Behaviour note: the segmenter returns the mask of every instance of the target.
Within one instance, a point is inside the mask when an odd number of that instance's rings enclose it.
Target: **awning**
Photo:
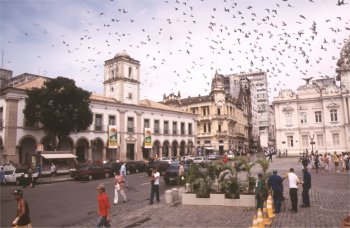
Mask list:
[[[77,156],[73,154],[69,153],[64,153],[66,154],[41,154],[42,157],[46,159],[57,159],[72,158],[77,158]]]
[[[207,150],[214,150],[214,147],[203,147]]]

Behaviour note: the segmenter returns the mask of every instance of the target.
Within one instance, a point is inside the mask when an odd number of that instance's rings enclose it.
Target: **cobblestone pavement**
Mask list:
[[[174,206],[165,205],[163,195],[160,203],[152,205],[148,205],[148,201],[141,202],[133,205],[119,205],[112,209],[111,223],[112,227],[248,227],[252,225],[252,219],[255,212],[254,208],[236,207],[212,206],[191,206],[178,204]],[[274,217],[270,227],[340,227],[340,223],[350,212],[350,173],[321,172],[317,174],[311,169],[312,181],[312,188],[310,191],[311,208],[298,208],[298,213],[294,214],[290,213],[288,209],[291,207],[288,191],[288,182],[284,181],[285,191],[284,191],[286,210]],[[277,168],[278,174],[282,175],[288,171],[290,167],[294,168],[297,175],[302,179],[301,166],[297,164],[297,158],[277,158],[271,163],[270,170]],[[95,227],[97,221],[93,220],[74,225],[74,227]],[[253,169],[253,176],[261,170],[258,166]],[[301,187],[298,191],[299,206],[301,203]]]

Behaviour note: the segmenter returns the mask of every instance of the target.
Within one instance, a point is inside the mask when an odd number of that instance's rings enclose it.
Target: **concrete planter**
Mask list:
[[[255,195],[240,195],[240,199],[226,199],[224,194],[210,194],[210,198],[198,198],[196,197],[196,193],[183,193],[182,196],[182,204],[185,205],[207,205],[228,206],[238,206],[251,207],[255,207]]]

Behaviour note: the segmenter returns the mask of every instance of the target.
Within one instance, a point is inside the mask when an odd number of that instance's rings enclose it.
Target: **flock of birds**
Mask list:
[[[260,71],[267,72],[269,84],[269,92],[273,92],[288,86],[287,77],[326,77],[321,67],[331,61],[334,68],[339,57],[339,52],[350,33],[350,14],[326,18],[318,17],[306,14],[300,14],[297,9],[298,5],[291,0],[284,0],[266,1],[266,6],[261,10],[261,6],[247,4],[237,0],[223,0],[219,1],[201,0],[194,1],[186,0],[169,0],[149,3],[158,5],[157,9],[163,9],[165,13],[145,14],[141,17],[136,9],[123,7],[118,0],[105,0],[109,10],[97,12],[90,9],[84,11],[85,16],[79,20],[81,33],[80,37],[71,37],[67,34],[59,34],[60,43],[51,41],[47,44],[50,48],[65,49],[67,55],[73,56],[75,64],[80,66],[81,76],[75,80],[88,84],[99,82],[101,88],[104,78],[103,61],[112,58],[119,50],[125,50],[134,58],[141,61],[141,77],[143,97],[147,97],[151,90],[157,91],[157,100],[160,100],[162,94],[181,91],[182,95],[193,91],[183,91],[183,85],[188,84],[193,88],[197,86],[199,91],[206,94],[210,91],[210,84],[215,71],[225,75]],[[45,27],[45,21],[33,25],[45,35],[56,32]],[[343,0],[338,0],[333,3],[341,8],[350,6]],[[317,0],[308,0],[306,4],[312,4],[317,9]],[[158,91],[160,87],[159,83],[164,83],[166,91]],[[23,35],[27,37],[31,36],[31,31],[25,31]],[[285,13],[295,16],[290,20]],[[37,59],[42,59],[46,56],[37,55]],[[8,41],[8,45],[15,45],[12,41]],[[315,76],[314,69],[319,69]]]

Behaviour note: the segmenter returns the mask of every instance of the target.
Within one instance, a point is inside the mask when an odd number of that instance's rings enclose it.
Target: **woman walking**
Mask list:
[[[117,171],[117,173],[115,177],[115,185],[114,183],[115,188],[114,205],[116,205],[118,204],[119,192],[121,196],[122,196],[124,204],[126,201],[126,196],[124,190],[124,186],[125,180],[123,175],[120,175],[120,171]]]

